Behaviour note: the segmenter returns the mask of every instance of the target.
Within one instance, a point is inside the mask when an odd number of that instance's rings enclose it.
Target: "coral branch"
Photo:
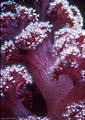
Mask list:
[[[1,72],[0,76],[1,80],[0,83],[0,91],[1,99],[0,97],[2,111],[1,112],[1,119],[8,119],[8,117],[16,119],[25,120],[23,119],[30,120],[70,120],[74,120],[85,119],[85,115],[84,111],[85,107],[85,52],[85,30],[81,27],[83,27],[83,19],[80,12],[77,7],[70,5],[67,0],[35,0],[37,1],[31,0],[25,1],[18,3],[11,0],[7,2],[2,2],[0,7],[2,12],[1,13],[0,22],[1,26],[0,27],[1,35],[0,40],[1,38]],[[26,6],[21,5],[22,3]]]
[[[20,116],[18,117],[22,116],[23,117],[30,115],[29,114],[22,104],[21,103],[18,97],[18,92],[21,85],[26,83],[27,84],[32,84],[32,79],[30,75],[27,71],[25,67],[20,65],[14,65],[10,66],[9,68],[9,66],[2,70],[1,71],[1,76],[0,74],[1,78],[0,84],[1,92],[1,96],[2,98],[6,96],[7,97],[7,101],[6,102],[8,103],[6,103],[11,110],[15,115],[16,117]]]

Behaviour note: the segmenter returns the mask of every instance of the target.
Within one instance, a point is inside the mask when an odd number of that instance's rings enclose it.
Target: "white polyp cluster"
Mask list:
[[[16,48],[13,42],[14,41],[9,40],[11,41],[5,41],[3,45],[1,45],[1,52],[2,56],[6,59],[7,62],[12,56],[13,58],[13,56],[16,52]]]
[[[70,8],[72,11],[74,19],[74,26],[79,27],[77,28],[82,27],[83,27],[83,18],[78,8],[75,6],[70,5]]]
[[[13,19],[14,18],[14,14],[10,12],[7,12],[6,14],[3,12],[0,17],[1,20],[4,20],[8,18],[9,19]]]
[[[84,101],[73,102],[73,103],[66,106],[66,111],[67,112],[63,113],[63,118],[64,116],[65,120],[85,120],[85,101],[83,100]]]
[[[16,3],[12,1],[8,1],[6,2],[2,2],[0,5],[0,7],[2,11],[6,10],[6,8],[7,6],[12,7],[16,6]]]
[[[27,8],[19,5],[17,8],[17,4],[15,7],[16,13],[12,13],[11,8],[10,9],[10,4],[7,3],[7,6],[9,6],[8,8],[9,8],[11,12],[6,11],[8,12],[2,12],[0,19],[1,25],[1,32],[5,34],[10,33],[11,34],[12,33],[12,35],[14,31],[15,32],[13,28],[19,27],[20,28],[19,24],[20,26],[21,23],[19,22],[22,22],[22,26],[21,24],[22,28],[24,28],[22,27],[26,24],[24,23],[29,23],[30,21],[35,22],[33,21],[38,21],[39,15],[37,14],[36,13],[34,9],[32,8]],[[5,3],[1,5],[3,6],[1,7],[3,7]],[[12,32],[11,31],[12,28]],[[3,34],[2,35],[3,37]]]
[[[55,68],[57,71],[61,71],[65,68],[69,66],[69,70],[71,67],[74,71],[75,68],[75,70],[79,67],[79,63],[76,59],[77,57],[78,59],[78,57],[83,59],[85,55],[85,49],[84,44],[85,40],[84,42],[85,36],[85,30],[76,30],[72,28],[62,28],[64,29],[60,29],[60,30],[55,32],[54,39],[54,43],[52,51],[54,56],[56,56],[56,60],[54,64],[50,67],[50,70],[53,74]],[[84,76],[83,78],[85,79]],[[82,68],[81,69],[82,71]]]
[[[24,20],[25,18],[29,20],[36,21],[38,21],[39,15],[35,13],[37,11],[32,8],[27,8],[24,6],[18,6],[16,9],[18,17],[19,17]]]
[[[38,21],[39,15],[34,12],[36,11],[32,8],[28,8],[24,6],[19,5],[18,8],[16,3],[12,1],[7,1],[9,2],[5,2],[1,3],[1,7],[0,5],[2,11],[4,11],[8,5],[10,9],[10,7],[11,7],[10,12],[12,8],[11,6],[16,7],[15,8],[15,9],[17,13],[16,13],[18,17],[19,17],[24,20],[25,18],[29,20],[36,21],[34,20]],[[4,14],[6,14],[5,12]]]
[[[9,1],[6,1],[8,2],[2,2],[0,6],[3,7],[5,5],[11,5],[16,3],[12,1],[13,2]]]
[[[63,7],[67,8],[69,4],[67,0],[54,0],[52,3],[51,1],[47,12],[48,14],[51,13],[52,10],[55,9],[56,6],[61,4],[63,9]]]
[[[44,117],[31,116],[26,117],[28,118],[17,118],[20,120],[52,120],[50,118]]]
[[[85,82],[85,69],[83,69],[79,72],[81,73],[82,81]]]
[[[5,94],[4,93],[8,91],[8,89],[12,87],[14,83],[15,84],[16,84],[20,82],[21,80],[21,82],[25,82],[27,84],[32,84],[33,80],[32,82],[32,77],[31,76],[27,70],[26,67],[20,64],[15,65],[15,64],[11,66],[7,66],[6,68],[2,69],[1,70],[1,75],[0,73],[1,78],[0,83],[0,94],[2,98]]]
[[[82,51],[82,57],[85,58],[85,42],[84,40],[84,44],[81,45]]]
[[[49,22],[37,22],[33,23],[30,23],[20,34],[15,37],[16,40],[15,43],[17,46],[23,49],[36,49],[37,46],[41,43],[42,43],[43,40],[47,37],[48,37],[48,33],[51,32],[52,25],[49,24]]]
[[[15,14],[14,14],[10,12],[5,13],[3,12],[0,17],[1,25],[1,32],[2,30],[3,25],[6,27],[10,25],[11,27],[11,24],[15,18]],[[4,31],[3,30],[3,32],[4,32]]]
[[[60,29],[60,30],[55,32],[54,40],[53,51],[54,55],[57,55],[61,57],[61,56],[65,58],[67,55],[72,55],[77,56],[75,55],[83,57],[84,55],[84,49],[83,51],[84,47],[85,46],[82,46],[84,42],[85,36],[85,31],[81,30],[77,30],[70,28],[62,28],[64,29]],[[82,48],[82,50],[79,49]],[[82,35],[82,40],[81,38]]]
[[[61,22],[63,20],[65,22],[69,25],[69,23],[72,27],[77,28],[81,28],[83,25],[83,19],[81,14],[77,7],[70,5],[72,6],[70,6],[68,1],[66,0],[53,0],[55,1],[51,2],[47,11],[48,16],[49,15],[53,13],[54,13],[55,10],[57,17],[57,18],[61,18]]]

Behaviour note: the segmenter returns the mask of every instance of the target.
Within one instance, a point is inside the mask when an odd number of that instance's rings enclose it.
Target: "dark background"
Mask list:
[[[84,27],[83,27],[85,30],[85,0],[68,0],[71,5],[74,5],[78,7],[83,17],[84,21]],[[14,0],[12,1],[16,1],[16,2],[21,4],[24,5],[29,6],[29,5],[33,7],[33,1],[35,0]],[[0,0],[1,2],[5,1],[9,1],[7,0]],[[43,0],[38,0],[39,2]]]

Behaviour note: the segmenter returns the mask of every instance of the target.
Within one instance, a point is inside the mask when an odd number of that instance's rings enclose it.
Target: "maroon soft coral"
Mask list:
[[[16,118],[17,119],[24,120],[25,118],[28,120],[51,120],[49,119],[56,120],[79,120],[77,119],[85,120],[85,61],[85,30],[81,27],[83,27],[83,20],[80,12],[77,7],[70,5],[67,0],[43,0],[39,2],[37,0],[33,3],[37,11],[32,8],[33,7],[28,8],[12,1],[4,2],[1,3],[1,8],[2,12],[0,20],[1,26],[1,68],[1,75],[0,73],[1,79],[0,84],[1,106],[2,110],[1,115],[1,119],[8,119],[9,116],[12,119]],[[38,113],[43,110],[34,110],[36,98],[36,96],[42,97],[39,102],[42,102],[41,99],[43,100],[43,107],[38,109],[44,109],[44,112]],[[37,107],[38,108],[38,104]]]

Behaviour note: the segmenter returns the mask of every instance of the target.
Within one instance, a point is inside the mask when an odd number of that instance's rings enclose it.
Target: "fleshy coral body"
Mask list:
[[[1,26],[0,31],[1,29],[1,73],[0,75],[1,79],[0,84],[1,106],[2,110],[1,117],[4,118],[8,118],[8,117],[20,119],[35,120],[69,120],[73,119],[77,120],[79,119],[84,120],[85,118],[85,59],[85,30],[81,27],[83,27],[83,20],[79,10],[74,6],[69,5],[68,0],[43,0],[39,3],[37,0],[32,3],[37,7],[37,12],[31,7],[28,8],[12,1],[4,2],[1,3],[1,8],[2,12],[0,20]],[[38,109],[44,109],[42,113],[37,112],[37,107],[34,111],[36,96],[40,95],[44,103],[42,108]]]

